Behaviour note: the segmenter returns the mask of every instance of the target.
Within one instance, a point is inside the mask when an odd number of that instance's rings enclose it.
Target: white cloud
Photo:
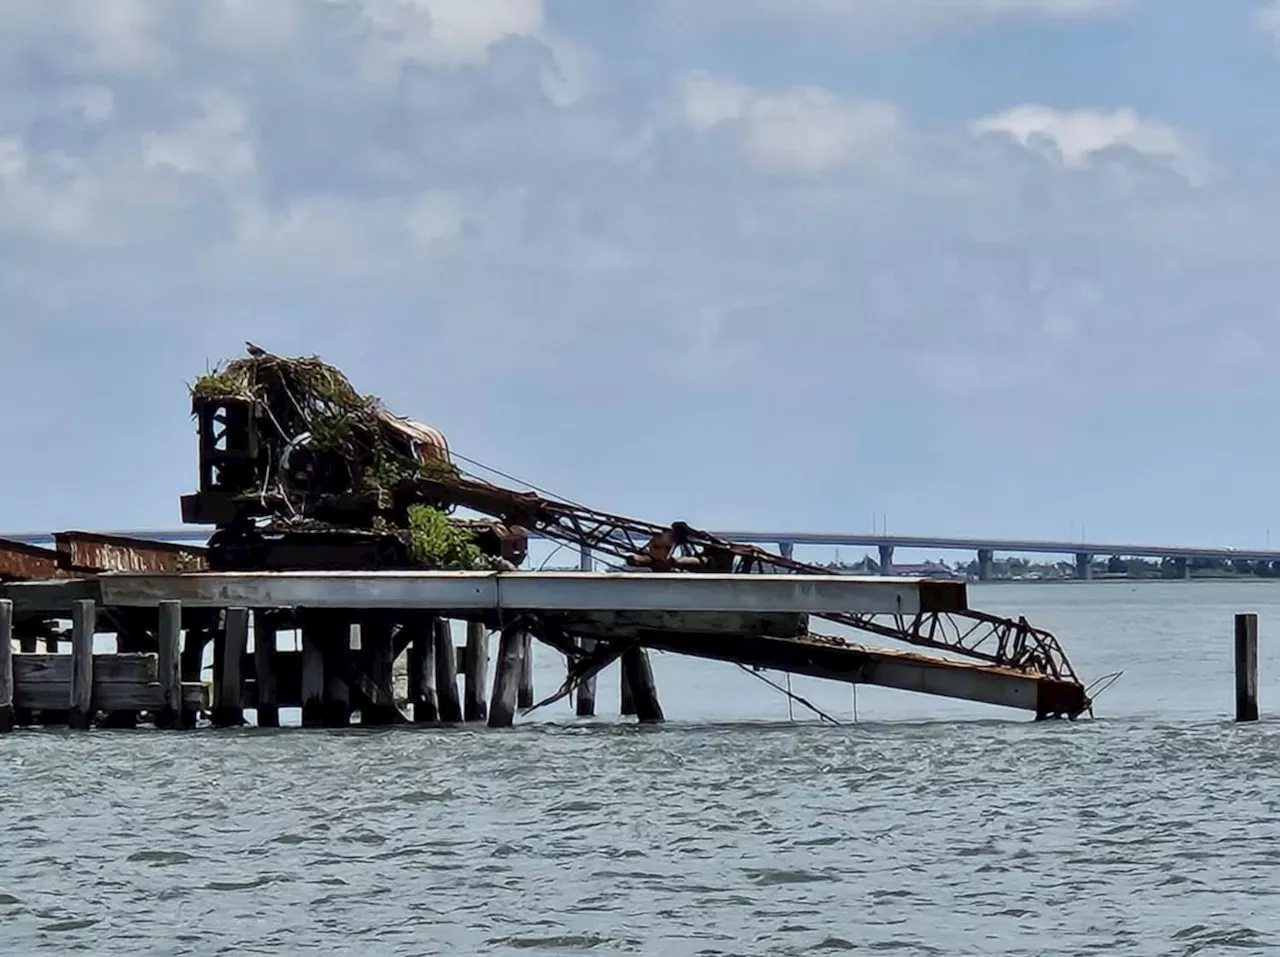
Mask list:
[[[214,93],[199,98],[200,114],[168,131],[149,133],[143,139],[142,149],[144,165],[149,169],[169,169],[179,173],[203,176],[225,185],[241,182],[255,173],[256,165],[254,147],[247,131],[247,118],[243,105],[226,95]]]
[[[1273,0],[1260,10],[1256,17],[1256,26],[1276,43],[1280,50],[1280,0]]]
[[[760,170],[816,173],[834,169],[891,143],[904,124],[896,106],[882,101],[865,101],[839,96],[820,88],[798,88],[780,93],[764,93],[745,86],[700,74],[685,79],[681,99],[685,119],[695,131],[704,132],[718,126],[740,121],[743,127],[743,150]]]
[[[853,40],[957,28],[970,29],[985,22],[1016,19],[1068,20],[1112,16],[1126,12],[1133,6],[1133,0],[662,0],[660,17],[669,24],[711,29],[738,21],[777,22],[839,30]]]
[[[1010,137],[1029,150],[1049,146],[1066,167],[1081,168],[1102,151],[1122,148],[1147,156],[1167,161],[1190,176],[1198,167],[1196,152],[1183,133],[1168,124],[1139,116],[1128,108],[1108,113],[1091,110],[1062,111],[1039,105],[1027,104],[979,119],[970,124],[974,135],[999,134]]]
[[[459,66],[484,62],[493,46],[508,37],[537,36],[543,27],[542,0],[358,0],[368,21],[381,41],[383,48],[401,62]]]

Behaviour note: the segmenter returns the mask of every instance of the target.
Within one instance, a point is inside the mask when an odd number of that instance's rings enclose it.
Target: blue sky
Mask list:
[[[397,410],[441,427],[459,452],[601,508],[713,526],[864,530],[880,512],[893,532],[973,535],[1095,538],[1258,546],[1280,517],[1274,494],[1280,451],[1273,428],[1280,336],[1280,5],[1256,0],[449,0],[9,0],[0,11],[0,530],[173,526],[196,474],[185,384],[250,339],[278,352],[320,353]]]

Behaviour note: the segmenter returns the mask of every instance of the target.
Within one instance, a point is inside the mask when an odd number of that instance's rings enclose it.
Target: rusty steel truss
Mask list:
[[[420,479],[414,492],[492,516],[509,525],[522,527],[563,544],[587,548],[619,560],[625,566],[656,571],[829,574],[829,569],[789,559],[756,546],[730,542],[680,522],[665,526],[598,511],[531,492],[517,492],[470,477],[458,479]],[[1030,625],[1024,617],[1006,618],[972,609],[905,616],[828,613],[813,616],[885,638],[1080,685],[1079,679],[1054,634]]]

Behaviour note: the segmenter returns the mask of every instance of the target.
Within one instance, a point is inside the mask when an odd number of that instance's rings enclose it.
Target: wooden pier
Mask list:
[[[531,657],[535,641],[567,657],[579,713],[594,713],[594,680],[600,669],[618,661],[633,713],[643,722],[664,720],[648,656],[654,650],[854,683],[866,683],[1000,705],[1044,715],[1076,713],[1078,685],[1030,672],[860,645],[808,632],[808,613],[832,610],[905,615],[965,609],[965,585],[959,582],[838,576],[439,572],[270,572],[124,573],[0,585],[0,730],[23,724],[192,727],[201,719],[221,728],[242,725],[252,709],[260,726],[277,726],[281,708],[300,708],[302,726],[346,727],[357,713],[361,724],[487,722],[490,727],[506,727],[533,704]],[[95,636],[116,635],[117,653],[94,653]],[[201,662],[212,643],[213,681],[201,681]],[[280,648],[278,637],[292,631],[298,636],[293,648]],[[498,635],[490,683],[490,637]],[[406,675],[403,690],[394,679],[398,669]],[[458,648],[452,621],[466,641]]]

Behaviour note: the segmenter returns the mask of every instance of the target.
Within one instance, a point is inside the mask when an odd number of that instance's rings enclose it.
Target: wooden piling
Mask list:
[[[436,686],[436,675],[434,633],[434,619],[429,616],[414,615],[404,626],[412,629],[410,652],[409,696],[413,704],[413,720],[421,725],[439,722],[439,710]]]
[[[10,600],[0,600],[0,733],[8,733],[14,727],[14,710],[13,705],[15,688],[12,661],[12,604]]]
[[[361,621],[361,644],[364,659],[368,662],[368,677],[378,690],[379,695],[385,694],[389,704],[361,703],[361,724],[376,726],[393,724],[398,718],[395,700],[393,636],[392,622],[379,614]]]
[[[301,723],[303,727],[321,727],[324,723],[325,670],[324,656],[321,645],[322,629],[320,622],[314,615],[306,614],[301,623]]]
[[[524,628],[510,625],[502,630],[499,641],[499,647],[494,674],[492,692],[489,708],[488,724],[489,728],[511,727],[514,722],[522,665],[522,648],[524,640]]]
[[[232,607],[225,610],[223,633],[215,639],[215,651],[222,644],[218,671],[215,676],[212,724],[222,727],[237,726],[244,723],[244,685],[242,675],[242,664],[247,645],[249,621],[249,610],[242,607]]]
[[[353,641],[361,638],[359,626],[347,621],[342,621],[326,629],[323,647],[325,665],[324,726],[334,728],[350,726],[353,707],[351,693],[344,666],[351,658]]]
[[[93,696],[93,644],[96,627],[96,606],[92,599],[73,601],[72,612],[72,637],[70,693],[68,723],[73,729],[87,730],[91,725],[94,717]]]
[[[279,728],[279,703],[276,670],[277,644],[277,619],[274,613],[264,610],[256,610],[253,617],[254,645],[254,674],[256,690],[256,723],[258,727]]]
[[[155,717],[155,723],[159,728],[171,729],[181,726],[182,720],[181,656],[180,651],[182,620],[181,602],[176,601],[160,601],[158,609],[157,642],[159,683],[161,687],[162,703]]]
[[[487,628],[483,622],[469,621],[467,627],[466,658],[464,678],[464,720],[470,722],[487,720],[487,704],[485,698],[485,688],[488,669],[488,641]]]
[[[657,694],[647,650],[634,645],[624,653],[621,660],[622,668],[631,691],[636,715],[641,723],[655,723],[664,721],[664,716]]]
[[[620,662],[620,714],[624,716],[632,716],[636,714],[636,708],[631,684],[629,678],[629,669],[625,655]]]
[[[1258,621],[1256,613],[1235,615],[1235,673],[1236,695],[1236,718],[1238,722],[1255,721],[1259,719],[1258,696]]]
[[[518,691],[518,708],[522,710],[533,707],[534,701],[533,668],[533,644],[532,635],[525,631],[521,647],[521,667]]]
[[[579,717],[591,717],[595,716],[596,696],[596,675],[592,676],[578,686],[576,700],[576,712]],[[584,652],[589,654],[595,649],[596,641],[589,639],[584,639],[579,642]]]
[[[437,618],[434,625],[436,680],[440,721],[448,723],[461,722],[463,717],[457,681],[456,658],[449,619]]]

